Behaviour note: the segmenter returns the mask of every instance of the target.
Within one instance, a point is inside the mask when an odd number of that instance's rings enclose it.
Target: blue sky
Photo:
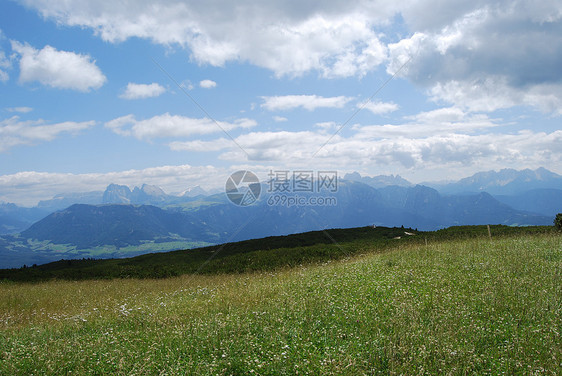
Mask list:
[[[178,193],[197,185],[210,189],[223,186],[229,174],[239,169],[249,169],[265,179],[269,170],[337,170],[340,175],[357,170],[364,175],[399,174],[413,182],[461,178],[482,170],[544,167],[562,174],[562,38],[562,4],[558,1],[463,1],[418,0],[261,2],[257,1],[134,1],[74,0],[62,2],[26,0],[0,2],[0,200],[29,206],[58,193],[103,190],[110,182],[132,186],[148,183],[161,186],[167,193]]]

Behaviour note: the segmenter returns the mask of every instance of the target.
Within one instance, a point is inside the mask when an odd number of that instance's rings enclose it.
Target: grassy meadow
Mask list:
[[[341,259],[289,268],[238,274],[190,275],[159,279],[126,279],[71,281],[56,280],[38,283],[0,282],[0,375],[82,374],[87,375],[305,375],[451,374],[455,375],[488,374],[557,375],[562,373],[562,236],[553,233],[489,238],[484,237],[422,242],[400,242],[381,253],[375,250]]]

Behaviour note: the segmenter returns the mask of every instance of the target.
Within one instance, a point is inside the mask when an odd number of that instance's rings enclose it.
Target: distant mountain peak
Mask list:
[[[354,171],[356,172],[350,173],[345,174],[344,179],[354,181],[361,181],[362,177],[359,172]]]
[[[126,185],[110,184],[104,193],[103,198],[103,204],[157,204],[166,201],[169,196],[158,186],[143,184],[140,188],[135,186],[132,191]]]
[[[375,188],[382,188],[388,186],[395,186],[410,187],[414,185],[405,179],[404,179],[399,175],[380,175],[372,177],[366,176],[362,176],[357,172],[352,173],[348,173],[344,175],[344,179],[347,180],[361,182],[365,184],[369,185]]]
[[[166,196],[166,193],[160,187],[153,185],[143,184],[140,189],[140,191],[141,191],[148,195],[155,196]],[[137,187],[134,188],[137,189]]]
[[[106,189],[103,195],[102,203],[124,203],[128,204],[131,203],[131,195],[132,193],[128,186],[111,183]]]
[[[180,194],[180,196],[185,197],[194,197],[200,195],[207,195],[208,193],[207,191],[198,185],[189,188]]]
[[[517,170],[510,168],[502,169],[498,171],[491,170],[483,172],[479,172],[469,177],[461,179],[456,182],[442,185],[438,184],[428,184],[445,193],[450,194],[468,192],[480,192],[485,191],[491,194],[518,194],[533,189],[553,188],[558,189],[562,188],[562,176],[561,176],[542,167],[534,170],[528,169]]]

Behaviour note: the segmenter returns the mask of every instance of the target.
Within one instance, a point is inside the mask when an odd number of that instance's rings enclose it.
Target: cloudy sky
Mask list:
[[[269,170],[337,170],[340,175],[354,171],[367,175],[399,174],[413,182],[462,178],[480,170],[544,167],[562,174],[562,3],[558,0],[516,1],[442,0],[320,1],[72,0],[56,2],[45,0],[1,1],[0,7],[0,199],[30,206],[57,193],[102,190],[111,182],[128,185],[157,184],[170,194],[198,185],[208,188],[223,186],[229,173],[245,167],[265,179]]]

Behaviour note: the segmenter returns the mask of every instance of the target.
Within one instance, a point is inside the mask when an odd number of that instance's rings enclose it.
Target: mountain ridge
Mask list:
[[[262,196],[254,205],[242,207],[232,204],[224,193],[204,196],[198,195],[192,197],[168,195],[160,187],[144,184],[131,190],[127,185],[110,184],[101,196],[99,191],[73,195],[76,199],[95,203],[79,203],[52,213],[35,211],[40,208],[20,208],[13,204],[0,204],[0,230],[10,231],[0,237],[0,258],[17,257],[18,252],[28,261],[36,255],[41,262],[54,255],[72,258],[91,255],[106,257],[132,251],[168,250],[174,247],[187,247],[198,242],[211,243],[234,241],[319,230],[325,228],[345,228],[369,225],[386,226],[404,226],[426,230],[434,230],[456,225],[501,224],[513,226],[536,225],[551,225],[555,212],[562,212],[562,189],[540,188],[515,195],[492,195],[484,191],[467,193],[466,188],[474,184],[505,187],[511,184],[534,186],[537,182],[556,185],[562,177],[545,169],[518,171],[506,169],[497,172],[483,172],[470,179],[460,179],[462,194],[447,194],[425,185],[387,185],[381,188],[372,187],[373,181],[352,173],[351,180],[341,179],[335,192],[325,192],[320,196],[323,200],[330,198],[335,200],[333,205],[308,205],[307,199],[318,197],[317,193],[298,193],[307,205],[293,205],[273,200],[280,197],[279,192],[269,192],[267,183],[262,183]],[[41,210],[66,201],[64,195],[57,195],[52,202],[44,202]],[[402,182],[400,175],[392,175],[386,180],[377,181]],[[36,213],[35,221],[29,220],[29,213]],[[39,218],[37,213],[43,213],[44,219]]]
[[[529,169],[518,170],[512,169],[504,169],[497,171],[493,170],[480,172],[452,183],[440,184],[436,184],[429,182],[424,184],[446,194],[462,194],[470,192],[486,192],[493,195],[517,195],[533,189],[562,189],[562,176],[548,170],[542,167],[533,170]]]

